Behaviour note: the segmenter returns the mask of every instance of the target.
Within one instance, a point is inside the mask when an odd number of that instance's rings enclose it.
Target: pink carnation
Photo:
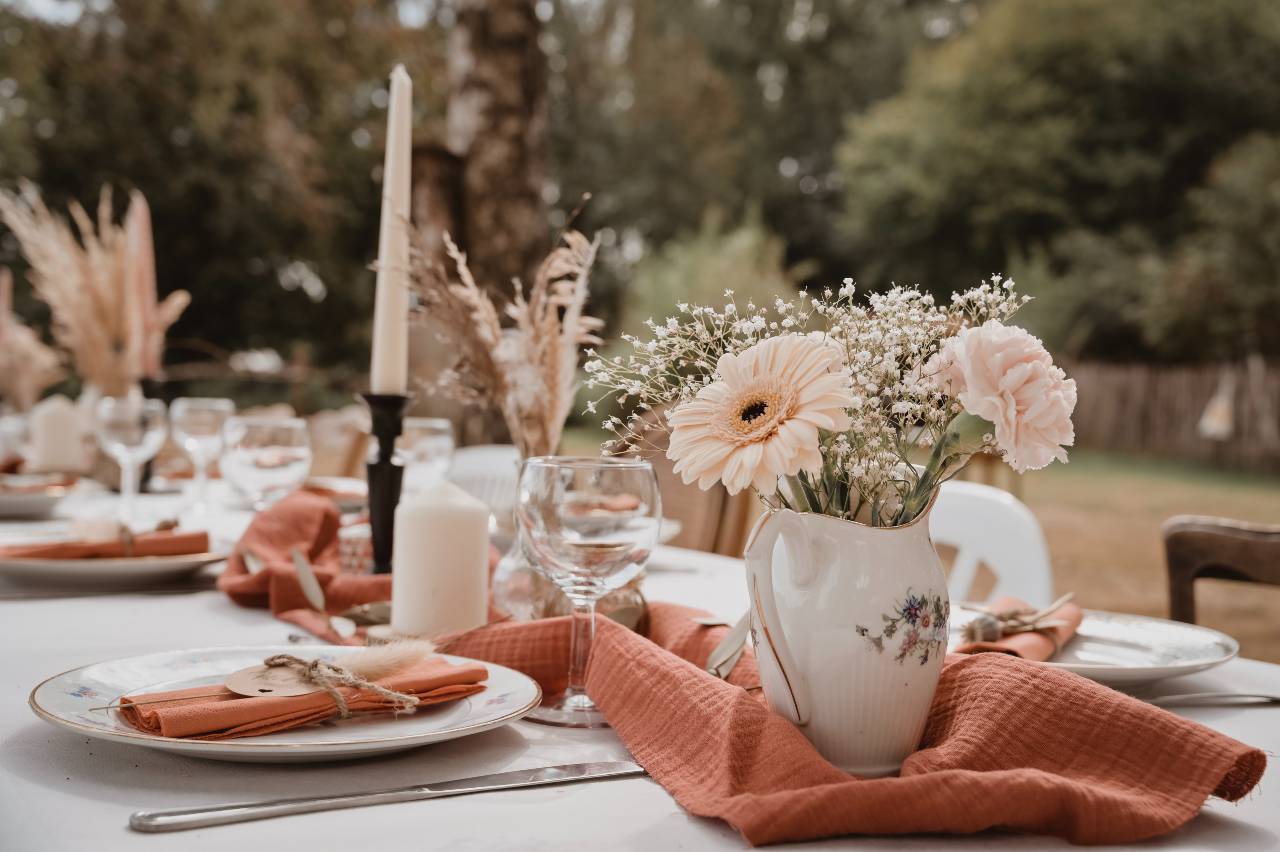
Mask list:
[[[1018,472],[1043,468],[1056,459],[1064,462],[1068,459],[1064,447],[1073,445],[1074,433],[1071,416],[1077,401],[1076,384],[1053,361],[1040,340],[1024,330],[992,320],[979,327],[965,329],[945,344],[939,360],[939,380],[960,402],[967,412],[993,422],[995,440],[1010,466]]]

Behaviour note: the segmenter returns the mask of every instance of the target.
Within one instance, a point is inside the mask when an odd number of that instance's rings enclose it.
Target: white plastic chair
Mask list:
[[[520,454],[514,445],[471,445],[457,449],[453,454],[447,478],[477,499],[489,506],[500,530],[507,531],[512,524],[511,517],[515,502]]]
[[[1036,607],[1051,604],[1053,594],[1051,566],[1046,542],[1038,522],[1026,505],[1008,492],[983,484],[961,481],[943,483],[930,517],[930,535],[935,544],[957,548],[948,583],[952,601],[966,600],[981,562],[985,563],[997,579],[989,597],[1014,596]]]

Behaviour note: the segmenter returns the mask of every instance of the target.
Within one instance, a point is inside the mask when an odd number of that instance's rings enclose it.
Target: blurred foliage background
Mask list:
[[[581,225],[601,233],[605,254],[592,301],[614,330],[662,313],[676,300],[715,299],[725,287],[753,296],[854,276],[866,289],[911,282],[944,295],[995,271],[1009,271],[1037,298],[1026,319],[1062,355],[1103,360],[1196,363],[1280,351],[1280,160],[1280,5],[1270,0],[700,0],[661,4],[630,0],[536,0],[548,73],[549,225],[558,227],[584,191],[594,194]],[[153,208],[161,290],[186,287],[196,300],[171,334],[170,363],[246,348],[270,348],[286,355],[303,345],[314,364],[357,375],[366,365],[388,70],[403,61],[415,81],[416,134],[421,142],[442,136],[448,36],[456,11],[447,0],[84,0],[0,1],[0,185],[28,179],[41,186],[50,202],[92,201],[102,183],[143,190]],[[23,271],[14,240],[0,233],[0,262]],[[40,321],[41,309],[20,286],[18,311]]]

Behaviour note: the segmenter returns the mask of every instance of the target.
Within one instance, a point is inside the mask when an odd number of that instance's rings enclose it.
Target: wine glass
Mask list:
[[[585,671],[594,634],[595,605],[598,599],[640,575],[657,540],[661,514],[660,498],[655,474],[647,461],[625,458],[534,457],[522,465],[516,513],[521,540],[535,568],[562,590],[573,606],[568,685],[563,695],[552,697],[525,718],[556,726],[585,728],[606,727],[608,723],[585,692]]]
[[[170,407],[170,426],[174,438],[192,460],[195,476],[195,501],[191,509],[197,514],[203,514],[207,508],[208,467],[220,455],[223,445],[222,429],[227,419],[236,413],[233,400],[222,398],[191,398],[183,397],[175,400]]]
[[[235,416],[228,418],[223,427],[224,451],[220,465],[224,478],[251,502],[255,511],[259,511],[302,485],[309,474],[312,455],[306,422],[300,418]]]
[[[401,436],[397,443],[397,451],[404,463],[404,489],[410,493],[416,492],[444,480],[448,470],[455,445],[452,423],[446,418],[410,417],[405,419]]]
[[[119,464],[121,470],[120,489],[119,521],[126,528],[132,528],[140,469],[144,463],[156,455],[164,443],[166,432],[166,409],[163,402],[138,396],[106,397],[99,400],[95,410],[95,434],[100,447]]]

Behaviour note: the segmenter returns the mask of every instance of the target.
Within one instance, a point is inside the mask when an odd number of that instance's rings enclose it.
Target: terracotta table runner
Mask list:
[[[1056,835],[1078,843],[1128,843],[1167,832],[1192,819],[1210,794],[1235,802],[1254,788],[1266,767],[1264,753],[1200,725],[1077,676],[1000,652],[948,656],[919,751],[907,758],[900,777],[861,781],[828,764],[795,726],[770,711],[762,700],[754,657],[748,649],[725,682],[700,668],[728,629],[701,626],[691,619],[704,613],[675,605],[654,603],[647,638],[600,618],[586,686],[636,760],[692,814],[723,819],[755,845],[850,834],[967,833],[996,828]],[[218,583],[237,603],[262,606],[332,641],[323,618],[307,609],[291,568],[279,554],[300,545],[316,565],[331,609],[389,597],[389,578],[336,575],[337,511],[323,499],[300,493],[257,518],[244,540],[272,554],[263,573],[250,576],[236,557]],[[442,651],[510,666],[531,675],[549,695],[564,689],[570,624],[563,618],[527,623],[499,623],[440,641]]]
[[[1003,654],[953,655],[945,664],[920,750],[907,759],[900,777],[861,781],[826,763],[798,729],[766,708],[758,692],[744,690],[759,683],[754,659],[748,650],[725,683],[699,668],[726,630],[702,627],[690,619],[700,612],[669,604],[653,604],[648,639],[601,618],[586,687],[636,760],[692,814],[723,819],[755,845],[850,834],[967,833],[996,828],[1056,835],[1077,843],[1126,843],[1165,833],[1192,819],[1210,794],[1235,802],[1250,791],[1266,769],[1264,753],[1200,725],[1077,676]],[[445,646],[448,652],[488,660],[528,672],[550,693],[563,688],[569,638],[567,618],[537,622],[497,624],[463,635]]]

